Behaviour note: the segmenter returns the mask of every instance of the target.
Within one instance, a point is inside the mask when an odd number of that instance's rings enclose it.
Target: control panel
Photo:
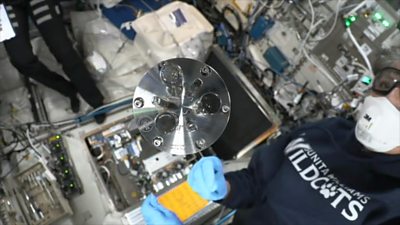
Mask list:
[[[52,136],[48,139],[48,143],[51,154],[51,157],[49,161],[49,166],[58,183],[65,198],[69,199],[75,196],[80,195],[83,191],[82,186],[81,188],[81,183],[74,168],[73,163],[69,156],[67,147],[66,146],[61,135],[57,134]]]

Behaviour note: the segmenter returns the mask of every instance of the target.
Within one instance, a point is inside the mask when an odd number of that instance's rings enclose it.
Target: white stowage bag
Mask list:
[[[93,19],[93,13],[85,12],[77,12],[71,13],[71,20],[73,29],[78,41],[81,40],[87,64],[95,76],[100,88],[105,91],[108,99],[115,99],[127,96],[133,93],[134,89],[147,70],[161,61],[177,57],[184,57],[204,60],[208,50],[213,41],[213,27],[196,8],[188,4],[177,1],[164,6],[158,10],[148,13],[133,21],[127,22],[121,25],[121,29],[134,29],[137,33],[135,39],[132,41],[126,38],[120,30],[110,23],[107,19],[99,17]]]
[[[89,21],[85,20],[84,16],[79,13],[75,13],[71,15],[75,35],[81,37],[85,60],[92,74],[94,75],[99,87],[106,96],[107,101],[110,101],[132,95],[135,88],[144,74],[149,68],[147,65],[147,61],[142,55],[141,51],[136,47],[132,41],[127,39],[120,31],[105,18],[97,17]]]
[[[18,71],[12,66],[5,51],[4,46],[0,46],[0,82],[0,103],[0,124],[5,125],[9,125],[22,123],[33,122],[34,120],[29,99],[29,93],[25,86],[21,76],[20,76]]]
[[[26,123],[34,121],[33,115],[31,109],[31,105],[29,99],[29,94],[28,90],[24,87],[19,87],[0,94],[0,120],[2,125],[9,125]]]
[[[87,0],[86,2],[94,8],[96,8],[98,4],[100,4],[107,8],[111,8],[118,4],[118,3],[122,1],[123,0]]]
[[[3,93],[7,92],[20,87],[23,87],[24,85],[23,81],[20,76],[18,71],[13,67],[7,58],[2,58],[4,59],[0,59],[0,80],[4,82],[0,82],[0,94]]]
[[[123,0],[102,0],[103,5],[107,8],[111,8],[118,4],[118,3],[122,1]]]
[[[146,14],[132,22],[132,26],[137,33],[135,40],[136,45],[150,58],[149,64],[154,65],[160,61],[177,57],[184,57],[203,60],[206,56],[207,52],[213,41],[213,27],[199,11],[194,7],[188,4],[178,1],[174,1],[154,12]]]

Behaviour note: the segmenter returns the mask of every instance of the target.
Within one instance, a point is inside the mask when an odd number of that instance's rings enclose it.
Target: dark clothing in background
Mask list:
[[[90,74],[84,65],[82,60],[73,47],[69,39],[62,20],[61,11],[60,7],[52,0],[32,0],[18,1],[7,0],[5,6],[11,23],[17,36],[4,42],[5,47],[11,62],[21,74],[30,77],[39,82],[59,92],[67,97],[74,98],[78,92],[79,92],[86,102],[93,107],[97,107],[103,104],[103,96],[97,88]],[[51,52],[62,66],[63,70],[70,80],[68,81],[58,74],[50,70],[33,54],[29,34],[28,18],[31,18],[39,30],[43,38]]]
[[[319,225],[343,225],[347,224],[368,225],[400,225],[400,156],[383,154],[365,151],[363,146],[357,141],[354,133],[355,123],[341,119],[335,118],[304,126],[278,139],[269,145],[262,146],[256,150],[248,167],[240,171],[227,173],[226,178],[231,185],[229,196],[221,202],[231,208],[245,209],[238,214],[233,224],[255,224],[282,225],[290,224]]]

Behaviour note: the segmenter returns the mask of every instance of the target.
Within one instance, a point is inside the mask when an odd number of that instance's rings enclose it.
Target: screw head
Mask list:
[[[223,105],[222,108],[222,112],[225,113],[229,112],[230,111],[230,107],[226,105]]]
[[[200,69],[200,73],[204,76],[207,76],[211,74],[211,70],[209,66],[204,66]]]
[[[160,147],[163,143],[163,138],[158,136],[154,138],[153,141],[153,145],[157,147]]]
[[[199,149],[203,149],[205,147],[206,143],[206,141],[202,138],[201,138],[195,141],[196,148],[197,147]]]
[[[134,106],[137,108],[142,108],[144,106],[144,102],[143,98],[139,97],[135,99],[134,100]]]

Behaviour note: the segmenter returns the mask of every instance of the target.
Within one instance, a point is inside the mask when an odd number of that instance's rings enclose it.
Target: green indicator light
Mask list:
[[[64,156],[61,156],[60,159],[61,160],[63,161],[65,159]]]
[[[346,27],[350,27],[351,23],[347,18],[345,21],[345,25]]]
[[[351,22],[355,22],[356,20],[356,16],[351,16],[350,19]]]
[[[367,76],[363,76],[361,80],[362,82],[363,83],[367,85],[370,85],[372,82],[372,78],[371,78]]]
[[[64,173],[67,174],[69,173],[69,170],[65,170]]]
[[[390,25],[390,24],[387,20],[383,20],[382,23],[383,26],[385,27],[389,27]]]
[[[56,139],[60,139],[60,135],[58,135],[57,134]]]
[[[382,14],[381,14],[378,12],[377,12],[372,16],[377,20],[381,20],[383,18]]]
[[[56,147],[59,148],[60,146],[60,144],[56,144]]]
[[[75,187],[74,186],[74,184],[72,183],[68,186],[71,188]]]

